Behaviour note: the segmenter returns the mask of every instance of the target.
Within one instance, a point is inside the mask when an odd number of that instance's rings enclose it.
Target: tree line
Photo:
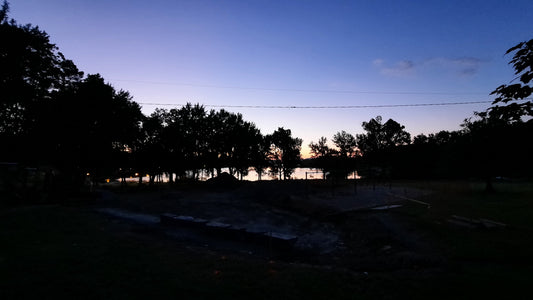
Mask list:
[[[243,120],[242,115],[229,112],[223,109],[206,111],[204,107],[198,104],[194,105],[190,103],[180,108],[167,110],[157,109],[148,117],[144,118],[141,128],[141,133],[138,140],[132,144],[132,150],[135,169],[150,174],[168,173],[170,183],[176,178],[192,177],[197,179],[201,171],[213,176],[220,175],[223,169],[227,169],[231,175],[235,175],[242,178],[248,174],[250,168],[256,171],[260,179],[267,171],[281,179],[289,179],[300,159],[301,139],[293,137],[290,129],[279,128],[271,134],[263,135],[254,123]],[[153,176],[149,179],[153,182]]]
[[[530,118],[528,121],[506,121],[484,112],[464,120],[459,131],[441,131],[435,134],[420,134],[411,139],[409,133],[405,131],[403,126],[391,119],[383,123],[380,116],[362,124],[366,133],[353,135],[342,131],[335,134],[332,139],[333,147],[329,146],[325,137],[309,144],[313,162],[308,165],[322,169],[326,173],[338,178],[344,178],[356,170],[362,177],[377,179],[460,179],[477,178],[486,180],[488,189],[492,189],[490,181],[497,177],[520,178],[530,178],[533,165],[532,152],[533,123]]]
[[[80,181],[88,174],[95,179],[128,177],[134,174],[149,174],[152,183],[156,175],[166,173],[171,181],[184,177],[198,178],[201,171],[214,176],[226,168],[231,174],[243,178],[251,167],[262,177],[267,171],[281,179],[289,178],[300,159],[301,139],[293,137],[290,129],[280,128],[264,136],[253,123],[243,120],[242,115],[222,110],[206,110],[203,106],[190,104],[169,110],[157,109],[149,116],[143,115],[139,106],[127,91],[117,90],[97,74],[86,76],[51,43],[47,34],[32,24],[22,25],[8,18],[9,6],[5,1],[0,11],[0,33],[2,41],[0,48],[0,87],[2,100],[0,104],[0,140],[3,146],[0,150],[1,161],[14,162],[28,166],[47,166],[56,168],[67,177]]]
[[[256,171],[260,179],[268,173],[279,179],[288,179],[296,167],[302,164],[300,155],[302,140],[293,136],[290,129],[280,128],[269,134],[262,134],[254,123],[243,120],[242,115],[223,110],[207,110],[202,105],[189,103],[181,108],[157,109],[149,116],[143,115],[139,106],[127,91],[117,90],[97,74],[85,75],[52,44],[47,33],[30,24],[22,25],[8,17],[9,5],[5,0],[0,11],[0,144],[0,161],[17,163],[26,166],[41,166],[58,169],[75,186],[88,174],[96,180],[107,178],[125,178],[137,173],[141,181],[144,174],[149,174],[152,183],[158,174],[167,174],[170,182],[185,178],[198,179],[202,172],[216,177],[224,170],[242,179],[251,168]],[[511,61],[521,83],[500,86],[492,93],[498,95],[491,108],[484,112],[478,112],[463,122],[461,130],[411,137],[403,125],[391,119],[384,121],[378,116],[362,123],[364,133],[355,135],[342,131],[334,134],[331,146],[325,136],[310,144],[312,159],[303,163],[307,166],[318,168],[333,178],[344,178],[355,170],[366,177],[411,178],[433,178],[478,176],[527,176],[531,169],[532,106],[529,97],[533,89],[529,85],[533,76],[531,72],[533,40],[517,44],[506,53],[515,53]]]
[[[531,141],[533,134],[533,108],[531,80],[533,79],[533,39],[520,43],[507,50],[506,54],[514,53],[510,63],[514,69],[516,77],[511,84],[504,84],[495,89],[491,94],[496,96],[490,108],[482,112],[474,112],[472,116],[464,120],[459,131],[441,131],[435,134],[420,134],[411,139],[410,134],[404,130],[404,126],[391,119],[383,123],[379,116],[361,124],[366,133],[353,135],[342,131],[335,134],[332,140],[334,147],[328,146],[326,137],[322,137],[317,141],[309,144],[314,162],[311,164],[319,167],[325,172],[342,177],[356,170],[362,175],[372,178],[413,178],[417,179],[444,178],[482,178],[486,180],[488,190],[492,190],[492,181],[495,177],[524,178],[531,178],[533,145]]]

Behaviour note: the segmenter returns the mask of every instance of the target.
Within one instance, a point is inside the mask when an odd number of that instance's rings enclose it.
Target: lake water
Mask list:
[[[321,170],[312,168],[296,168],[291,176],[291,179],[323,179],[323,174]],[[250,169],[248,175],[243,177],[243,180],[254,181],[258,181],[258,174],[254,170]],[[275,180],[279,179],[279,175],[277,176],[272,176],[265,172],[262,176],[261,180]],[[201,172],[200,176],[200,180],[204,181],[212,177],[206,173]],[[126,178],[127,181],[138,181],[138,177]],[[163,182],[168,182],[168,176],[163,174],[162,179]],[[144,175],[143,182],[149,182],[149,177]],[[354,177],[353,173],[349,175],[348,179],[353,179]],[[222,169],[223,172],[228,172],[228,169]],[[361,176],[356,175],[358,180]]]

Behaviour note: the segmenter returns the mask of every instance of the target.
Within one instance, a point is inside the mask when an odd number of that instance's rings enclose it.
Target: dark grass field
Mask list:
[[[424,188],[432,192],[420,199],[431,204],[431,208],[412,202],[405,202],[403,207],[387,213],[414,230],[413,235],[420,235],[443,261],[436,266],[411,265],[400,268],[365,268],[363,263],[350,264],[358,257],[344,257],[330,264],[314,264],[299,260],[275,260],[230,252],[215,251],[171,239],[155,230],[108,217],[93,211],[91,206],[79,201],[74,204],[1,207],[0,216],[0,299],[64,298],[107,299],[168,299],[305,299],[473,299],[527,298],[529,286],[532,280],[533,266],[530,256],[533,251],[533,187],[529,182],[495,184],[498,193],[486,194],[481,183],[449,182],[401,182],[394,185]],[[485,218],[507,224],[505,228],[495,229],[463,228],[446,222],[452,214],[472,218]],[[373,235],[371,224],[365,224],[364,218],[347,215],[336,221],[343,230],[363,231],[370,239]]]
[[[400,208],[397,212],[410,222],[428,231],[447,257],[451,272],[444,273],[443,282],[450,282],[450,288],[460,288],[464,291],[461,295],[471,295],[475,298],[506,298],[513,297],[524,299],[528,297],[533,271],[533,210],[533,184],[529,182],[500,182],[495,184],[496,193],[487,193],[482,182],[412,182],[403,184],[409,186],[415,186],[433,191],[421,199],[431,204],[431,208],[427,209],[422,206],[410,204]],[[452,224],[448,221],[452,215],[474,219],[486,219],[504,224],[506,227],[489,229],[479,228],[469,228]]]

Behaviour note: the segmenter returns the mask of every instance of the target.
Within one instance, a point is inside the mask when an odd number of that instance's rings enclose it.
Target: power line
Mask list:
[[[438,106],[470,105],[475,104],[492,103],[492,101],[473,101],[469,102],[443,102],[439,103],[399,104],[368,105],[349,105],[327,106],[296,106],[290,105],[286,106],[276,105],[232,105],[202,104],[206,107],[225,108],[242,108],[265,109],[354,109],[377,108],[413,107]],[[183,106],[186,104],[172,103],[163,103],[141,102],[137,103],[141,105],[160,106]]]
[[[355,94],[371,94],[394,95],[486,95],[486,93],[469,93],[447,92],[424,92],[404,91],[406,92],[398,91],[366,91],[344,90],[334,90],[312,89],[275,88],[257,87],[230,86],[186,83],[172,82],[152,81],[136,80],[120,79],[109,79],[115,81],[140,83],[164,85],[171,85],[195,87],[210,88],[226,89],[249,90],[274,91],[289,92],[323,93]]]

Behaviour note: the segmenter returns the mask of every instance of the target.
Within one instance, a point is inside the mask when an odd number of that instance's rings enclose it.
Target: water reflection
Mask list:
[[[290,178],[294,180],[309,179],[323,179],[324,174],[320,169],[310,168],[296,168]],[[259,177],[256,171],[250,168],[248,175],[243,176],[243,180],[252,181],[257,181]],[[261,180],[277,180],[280,178],[276,175],[272,175],[267,172],[261,176]],[[206,172],[201,172],[199,178],[202,182],[212,177],[212,176]],[[156,179],[157,182],[168,182],[168,175],[165,174]],[[126,181],[131,182],[138,182],[140,178],[136,177],[126,178]],[[149,182],[149,176],[145,176],[142,178],[143,182]],[[354,179],[354,173],[351,173],[348,177],[348,179]],[[224,168],[222,172],[229,172],[228,168]],[[361,177],[356,174],[355,175],[358,179]]]

